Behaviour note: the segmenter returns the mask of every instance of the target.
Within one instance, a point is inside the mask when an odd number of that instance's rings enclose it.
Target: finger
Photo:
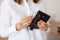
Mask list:
[[[39,22],[43,23],[44,25],[45,23],[45,22],[41,20]]]
[[[41,27],[42,27],[44,26],[40,23],[42,22],[38,22],[38,26]]]
[[[26,16],[28,17],[24,17],[22,20],[28,19],[34,17],[32,16]]]
[[[42,31],[48,30],[40,24],[38,24],[39,29],[44,30]]]
[[[40,24],[38,24],[39,29],[43,30],[44,32],[45,28]]]
[[[20,22],[25,20],[29,18],[32,18],[32,16],[30,16],[22,18]]]
[[[31,21],[29,21],[27,22],[22,25],[27,26],[31,24]]]
[[[41,23],[43,25],[47,27],[48,25],[48,24],[41,20],[38,22]]]
[[[48,26],[48,24],[46,22],[45,24],[41,23],[46,29]]]
[[[32,18],[28,19],[27,19],[22,22],[23,23],[25,23],[29,21],[32,21]]]
[[[28,20],[34,18],[32,16],[28,16],[28,17],[22,19],[24,20]]]
[[[29,21],[32,20],[33,20],[33,18],[30,18],[23,20],[19,23],[24,23]]]
[[[40,28],[46,30],[48,29],[48,26],[45,26],[45,25],[41,23],[40,25],[39,23]]]

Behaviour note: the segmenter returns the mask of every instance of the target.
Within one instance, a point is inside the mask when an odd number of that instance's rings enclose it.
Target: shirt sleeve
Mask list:
[[[16,30],[15,25],[17,24],[12,25],[10,24],[10,20],[8,15],[7,17],[8,13],[7,15],[5,14],[4,14],[0,16],[0,36],[3,37],[7,37],[14,32],[16,32]]]
[[[4,6],[5,5],[1,5],[1,9],[0,22],[0,36],[3,37],[7,37],[14,32],[16,32],[16,27],[15,29],[16,24],[14,22],[14,25],[11,25],[11,19],[10,21],[11,17],[11,14],[10,16],[8,9],[7,11],[6,5]]]

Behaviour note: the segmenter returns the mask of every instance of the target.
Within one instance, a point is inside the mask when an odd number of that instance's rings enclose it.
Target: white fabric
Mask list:
[[[31,13],[32,13],[36,14],[38,10],[42,11],[46,13],[46,10],[45,6],[44,2],[45,4],[44,0],[40,0],[38,3],[34,3],[33,0],[28,0],[28,3],[30,7]]]
[[[39,29],[35,29],[31,31],[28,27],[28,29],[26,28],[21,29],[20,31],[16,31],[16,27],[15,29],[16,25],[16,23],[20,22],[21,19],[27,16],[31,15],[35,15],[35,12],[34,14],[30,13],[32,12],[30,9],[30,8],[25,0],[24,0],[22,5],[19,5],[12,0],[4,0],[1,5],[1,9],[0,22],[0,36],[3,37],[9,37],[8,40],[46,40],[46,32],[43,32],[43,31]],[[44,37],[44,38],[43,39],[43,37]]]

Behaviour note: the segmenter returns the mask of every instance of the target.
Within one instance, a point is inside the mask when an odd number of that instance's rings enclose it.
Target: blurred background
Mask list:
[[[50,25],[50,31],[47,36],[48,36],[47,39],[48,40],[60,40],[60,32],[58,31],[58,27],[60,27],[60,0],[43,0],[45,1],[46,11],[50,16],[51,14]],[[0,38],[0,40],[7,40],[7,38]],[[1,5],[1,4],[3,0],[0,0],[0,7]],[[1,13],[1,12],[0,11],[0,13]]]

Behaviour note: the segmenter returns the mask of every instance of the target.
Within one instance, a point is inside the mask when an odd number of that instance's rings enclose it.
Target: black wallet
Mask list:
[[[29,25],[31,30],[33,30],[35,27],[35,29],[39,29],[37,25],[37,22],[40,20],[44,20],[42,21],[46,22],[50,19],[50,15],[47,14],[39,10],[33,20],[31,24]]]

